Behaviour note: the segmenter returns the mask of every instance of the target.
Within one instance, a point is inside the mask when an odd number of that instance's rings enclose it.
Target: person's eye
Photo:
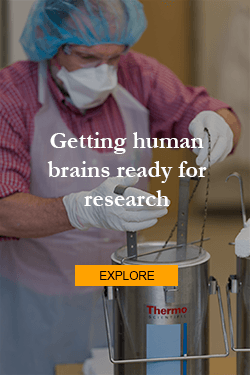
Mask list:
[[[85,61],[86,60],[91,61],[89,60],[94,61],[97,59],[95,57],[87,55],[86,56],[78,54],[77,55],[81,60]]]
[[[94,60],[96,60],[96,58],[91,56],[83,56],[83,59]]]
[[[115,62],[119,60],[120,56],[115,56],[117,57],[110,58],[109,61],[109,62],[113,63],[111,62]]]

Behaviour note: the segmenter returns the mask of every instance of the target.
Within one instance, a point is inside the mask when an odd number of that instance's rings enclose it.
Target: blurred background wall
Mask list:
[[[211,185],[209,201],[210,209],[219,211],[224,210],[234,211],[239,205],[239,185],[237,179],[232,179],[229,184],[225,184],[226,177],[232,172],[237,171],[242,175],[245,188],[245,200],[248,207],[250,206],[250,149],[249,145],[250,139],[250,95],[249,91],[250,83],[250,27],[249,0],[242,0],[238,1],[232,0],[210,0],[204,1],[196,0],[193,14],[196,32],[193,36],[195,44],[193,63],[194,80],[195,84],[205,86],[211,95],[231,105],[238,115],[242,125],[242,135],[235,153],[220,164],[212,167]],[[204,199],[202,193],[202,187],[196,194],[196,202],[200,204]],[[202,185],[204,188],[205,180]]]
[[[9,63],[16,62],[14,61],[22,60],[26,59],[26,56],[19,41],[20,37],[26,21],[29,11],[31,7],[35,0],[8,0],[9,16],[8,15],[9,23]]]
[[[213,166],[210,188],[209,204],[211,209],[217,211],[225,210],[238,212],[239,204],[239,194],[238,181],[233,178],[227,186],[224,181],[230,173],[237,171],[242,175],[245,187],[245,202],[250,207],[250,119],[249,115],[250,99],[249,93],[250,65],[250,33],[249,0],[174,0],[142,0],[149,23],[148,29],[134,49],[155,57],[161,62],[173,70],[184,83],[199,86],[205,86],[211,95],[231,105],[240,118],[243,127],[241,140],[235,153],[220,164]],[[181,161],[186,160],[193,166],[195,158],[188,150],[166,150],[163,157],[162,150],[155,150],[154,157],[167,166],[173,166],[171,178],[161,187],[163,192],[168,195],[172,201],[170,213],[176,211],[178,189],[175,188],[178,183],[177,171]],[[204,178],[194,200],[198,209],[203,206],[206,180]],[[159,181],[153,179],[151,183],[152,192],[159,189]]]

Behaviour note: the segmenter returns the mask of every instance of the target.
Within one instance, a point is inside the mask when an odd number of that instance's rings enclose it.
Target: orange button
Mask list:
[[[178,265],[121,265],[123,266],[115,265],[75,265],[75,285],[78,286],[178,286]]]

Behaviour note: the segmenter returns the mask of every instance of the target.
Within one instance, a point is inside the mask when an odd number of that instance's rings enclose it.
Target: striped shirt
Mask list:
[[[152,138],[191,138],[188,128],[190,122],[198,113],[204,110],[217,110],[223,108],[229,108],[226,104],[209,96],[205,88],[185,86],[169,69],[154,59],[135,52],[130,52],[121,57],[118,69],[118,82],[144,106],[149,110],[150,118],[150,133]],[[27,61],[20,61],[9,66],[0,71],[0,198],[19,192],[29,193],[30,179],[30,148],[34,131],[34,118],[41,106],[38,100],[38,63]],[[126,137],[124,124],[114,98],[110,95],[106,101],[98,107],[87,110],[84,115],[75,107],[67,101],[49,73],[48,78],[48,85],[64,122],[77,138],[84,134],[85,138],[89,135],[96,137],[95,133],[99,132],[99,138],[109,138],[113,140]],[[99,148],[97,152],[113,152],[108,148]]]

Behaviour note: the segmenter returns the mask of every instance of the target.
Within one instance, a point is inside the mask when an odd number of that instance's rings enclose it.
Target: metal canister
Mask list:
[[[237,258],[237,277],[239,285],[239,290],[237,296],[237,344],[238,348],[250,348],[250,257],[246,258]],[[246,352],[237,352],[237,374],[248,375],[250,374],[250,351]]]
[[[210,255],[205,250],[193,245],[187,245],[185,260],[177,261],[177,249],[173,247],[174,243],[169,243],[170,249],[162,253],[155,264],[155,254],[141,255],[162,248],[163,242],[148,242],[137,245],[138,259],[127,259],[127,247],[120,248],[112,256],[112,263],[117,265],[158,264],[178,264],[179,274],[178,286],[113,287],[112,296],[114,303],[114,359],[110,353],[111,360],[115,365],[115,375],[150,375],[154,374],[175,375],[209,375],[209,366],[208,357],[222,357],[228,355],[228,351],[224,320],[219,288],[215,279],[209,276],[209,263]],[[226,354],[208,355],[209,344],[209,294],[217,294],[218,294],[226,350]],[[107,326],[109,324],[106,309]]]
[[[115,366],[115,375],[153,375],[157,374],[172,375],[209,375],[208,357],[223,357],[229,354],[220,290],[215,279],[209,276],[209,263],[210,255],[202,248],[187,243],[187,231],[190,177],[185,176],[180,178],[177,235],[177,243],[148,242],[137,244],[136,232],[127,232],[127,246],[118,249],[112,256],[112,263],[118,265],[153,265],[157,264],[178,265],[178,286],[149,286],[139,287],[127,286],[106,288],[104,295],[104,307],[108,338],[110,359]],[[209,294],[217,294],[218,298],[222,324],[226,354],[208,355],[209,341],[209,322],[208,318],[209,302]],[[114,355],[111,346],[110,326],[108,316],[107,299],[114,300]],[[113,191],[118,194],[123,194],[126,187],[119,185]]]
[[[244,258],[237,257],[237,274],[229,277],[227,288],[227,296],[230,331],[231,347],[237,354],[237,375],[250,375],[250,257]],[[234,334],[232,316],[230,297],[230,292],[237,294],[237,345],[234,344]],[[246,213],[244,201],[243,186],[243,182],[241,176],[236,171],[227,177],[226,181],[233,176],[238,178],[240,185],[241,206],[242,210],[243,227],[246,228]]]
[[[231,275],[227,286],[227,290],[228,304],[230,328],[231,346],[232,350],[237,353],[237,375],[250,375],[250,257],[246,258],[241,258],[237,257],[237,275]],[[230,298],[230,294],[229,292],[237,294],[237,344],[235,347],[234,343],[233,328],[231,307]]]

